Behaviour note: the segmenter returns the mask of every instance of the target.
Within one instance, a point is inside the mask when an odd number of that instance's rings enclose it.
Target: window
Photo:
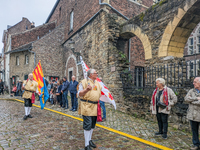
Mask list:
[[[61,16],[61,6],[59,9],[59,19]]]
[[[194,75],[194,66],[193,62],[190,62],[190,77],[193,77]]]
[[[73,17],[74,13],[73,10],[70,14],[70,30],[73,30]]]
[[[40,39],[39,35],[38,37],[37,35],[37,39]]]
[[[192,54],[190,55],[194,54],[193,42],[193,38],[191,38],[189,39],[189,43],[188,46],[189,44],[188,50],[189,48],[189,54]]]
[[[25,64],[28,64],[29,62],[29,56],[27,55],[25,55]]]
[[[17,56],[16,59],[16,65],[19,65],[19,56]]]
[[[28,30],[28,26],[26,26],[26,30]]]
[[[141,88],[139,87],[143,87],[144,81],[144,77],[143,70],[144,72],[144,67],[135,67],[134,74],[134,80],[135,78],[134,84],[135,86]]]

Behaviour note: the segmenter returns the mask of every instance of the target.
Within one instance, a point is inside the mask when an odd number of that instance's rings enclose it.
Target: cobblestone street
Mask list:
[[[84,148],[84,139],[83,135],[82,122],[62,115],[45,110],[41,110],[40,108],[33,107],[31,113],[35,117],[24,121],[22,119],[24,115],[24,108],[23,103],[13,101],[9,101],[1,100],[0,111],[1,117],[0,144],[2,148],[7,149],[67,149],[76,150]],[[154,134],[157,130],[157,126],[156,122],[151,122],[136,118],[132,116],[116,111],[112,109],[107,109],[107,118],[106,122],[97,123],[99,124],[140,138],[174,149],[189,149],[192,143],[191,135],[187,133],[176,130],[169,126],[168,136],[168,140],[165,140],[160,137],[155,137]],[[113,150],[117,149],[122,150],[135,149],[139,150],[146,149],[151,150],[156,148],[147,145],[134,140],[106,130],[98,127],[94,130],[93,139],[99,148],[95,149],[108,149]],[[77,112],[72,112],[68,109],[66,110],[57,106],[52,106],[47,101],[46,107],[51,109],[65,113],[73,116],[81,118]],[[39,105],[39,101],[36,101],[36,105]],[[16,98],[21,99],[20,96]]]
[[[82,122],[68,117],[45,110],[40,109],[35,107],[32,108],[32,113],[31,113],[34,117],[25,121],[22,119],[24,115],[24,110],[23,103],[13,101],[1,100],[0,111],[1,120],[0,123],[0,149],[9,150],[14,149],[18,150],[31,149],[51,150],[49,149],[64,150],[76,150],[84,148],[84,139],[82,126]],[[105,130],[97,127],[98,128],[94,131],[93,138],[98,147],[97,149],[104,149],[113,150],[117,149],[121,150],[136,149],[146,149],[151,150],[156,149],[141,143],[133,140]]]

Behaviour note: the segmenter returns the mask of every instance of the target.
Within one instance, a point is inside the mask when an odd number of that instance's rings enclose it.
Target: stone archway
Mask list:
[[[200,21],[200,1],[198,0],[188,0],[183,8],[179,8],[177,14],[172,21],[170,21],[165,29],[159,48],[158,55],[158,57],[172,56],[179,57],[183,57],[184,50],[185,44],[186,44],[189,37],[193,30],[197,25]]]
[[[125,39],[130,39],[132,37],[137,36],[139,38],[143,45],[145,54],[145,60],[153,58],[152,57],[152,53],[151,44],[148,37],[145,33],[143,33],[141,28],[139,26],[132,24],[126,24],[128,25],[124,25],[122,28],[120,35],[122,37]]]
[[[69,76],[69,72],[72,71],[73,73],[71,74],[76,76],[76,80],[78,80],[78,76],[79,76],[78,72],[78,68],[77,64],[76,66],[77,62],[76,58],[72,53],[68,58],[66,62],[65,73],[65,75],[68,79],[70,82]]]

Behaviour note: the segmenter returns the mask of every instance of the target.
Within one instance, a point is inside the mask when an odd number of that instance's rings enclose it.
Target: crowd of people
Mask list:
[[[78,83],[75,79],[75,76],[72,76],[72,80],[69,82],[66,77],[57,81],[53,80],[48,83],[47,87],[50,97],[48,101],[53,105],[59,105],[60,108],[69,109],[68,98],[68,91],[70,92],[71,100],[71,107],[70,111],[74,111],[73,112],[77,111],[78,106],[77,93],[77,89]]]
[[[58,106],[65,109],[69,109],[68,100],[68,91],[70,92],[71,100],[71,111],[77,111],[78,107],[78,102],[77,97],[80,96],[80,101],[79,114],[83,116],[83,124],[85,143],[85,150],[91,150],[91,147],[95,148],[96,146],[91,139],[93,131],[95,127],[97,119],[97,104],[100,98],[101,94],[101,86],[96,80],[98,74],[95,69],[91,69],[87,71],[88,78],[81,81],[80,84],[75,80],[75,76],[72,76],[72,80],[69,82],[66,77],[58,81],[53,80],[48,82],[46,81],[48,91],[50,95],[49,102],[53,105],[60,105]],[[152,94],[150,109],[152,114],[156,115],[158,124],[158,132],[155,133],[155,136],[162,136],[162,138],[167,139],[168,125],[168,117],[170,113],[171,109],[177,102],[177,97],[171,88],[167,87],[163,78],[157,78],[156,81],[156,88]],[[187,112],[187,118],[190,122],[191,127],[192,131],[193,140],[193,147],[191,147],[191,150],[195,150],[199,149],[200,145],[199,136],[200,114],[200,77],[196,77],[193,82],[194,88],[189,91],[185,97],[185,101],[190,105]],[[25,101],[25,112],[24,121],[28,118],[33,118],[30,114],[32,103],[31,101],[33,92],[38,93],[37,86],[37,82],[33,81],[33,75],[29,73],[29,78],[30,80],[23,83],[23,85],[21,81],[17,81],[17,85],[13,86],[12,94],[16,96],[20,96],[25,90],[23,97]],[[100,101],[100,104],[103,110],[103,118],[105,122],[106,116],[106,111],[104,102]],[[0,79],[0,95],[3,91],[4,86],[2,81]]]

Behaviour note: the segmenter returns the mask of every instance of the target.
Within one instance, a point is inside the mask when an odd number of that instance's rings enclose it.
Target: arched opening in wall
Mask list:
[[[77,79],[77,67],[76,69],[77,65],[76,67],[76,62],[73,57],[69,57],[68,61],[66,63],[66,67],[65,74],[69,82],[70,80],[71,82],[72,78],[73,74]]]
[[[128,61],[129,61],[129,73],[128,82],[136,87],[141,88],[144,86],[145,82],[145,75],[144,71],[145,63],[145,55],[143,43],[141,41],[138,37],[132,34],[128,33],[125,33],[120,36],[123,36],[119,38],[117,42],[117,48],[118,50],[123,52],[126,56]],[[127,70],[124,70],[124,72],[127,72]],[[127,80],[126,78],[125,80]]]
[[[159,48],[159,57],[170,56],[179,57],[183,57],[185,54],[185,47],[187,46],[187,42],[188,42],[190,51],[189,53],[192,54],[195,52],[194,49],[195,44],[193,39],[189,37],[194,34],[194,30],[198,25],[200,21],[200,1],[197,1],[190,0],[186,1],[185,6],[184,8],[179,8],[177,14],[172,21],[169,22],[164,32]],[[192,41],[188,41],[189,38]]]

